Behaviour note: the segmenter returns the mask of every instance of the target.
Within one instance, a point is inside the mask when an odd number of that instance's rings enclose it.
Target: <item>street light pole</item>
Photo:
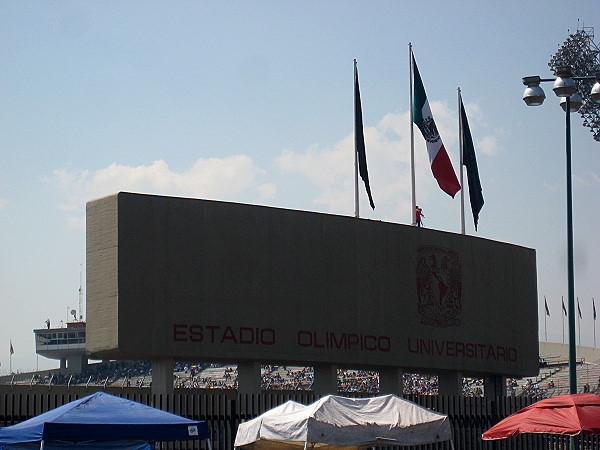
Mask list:
[[[569,341],[569,392],[572,394],[577,393],[576,360],[575,321],[575,299],[574,276],[573,214],[572,209],[572,184],[571,149],[570,102],[570,97],[566,97],[566,101],[565,114],[566,118],[565,122],[566,136],[566,161],[567,205],[567,249],[568,271],[568,319]]]
[[[550,79],[542,79],[538,76],[523,77],[523,84],[527,86],[522,98],[528,106],[539,106],[545,101],[545,95],[539,84],[543,82],[554,82],[553,89],[556,95],[562,98],[561,103],[565,111],[566,160],[567,216],[567,249],[568,271],[568,322],[569,344],[569,392],[573,394],[577,393],[576,358],[576,335],[574,269],[573,220],[572,195],[571,133],[570,112],[578,110],[582,102],[581,98],[577,92],[575,80],[596,80],[590,94],[591,100],[596,103],[600,103],[600,74],[578,76],[572,77],[571,67],[556,67],[556,78]]]

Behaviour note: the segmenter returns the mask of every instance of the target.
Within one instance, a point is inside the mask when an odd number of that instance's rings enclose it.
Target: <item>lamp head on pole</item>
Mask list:
[[[583,102],[582,98],[578,92],[576,92],[570,96],[570,101],[569,108],[570,112],[577,112],[580,108],[581,107]],[[562,97],[560,101],[560,105],[565,112],[566,112],[567,104],[566,106],[567,101],[567,97]]]
[[[523,99],[528,106],[538,106],[542,105],[545,99],[545,94],[542,88],[539,86],[540,82],[540,76],[529,76],[527,77],[523,77],[522,81],[525,86],[527,86],[523,94]]]
[[[590,96],[595,103],[600,103],[600,72],[595,74],[596,78],[596,82],[593,86],[591,91]]]
[[[556,68],[555,74],[557,78],[554,83],[553,90],[558,97],[569,97],[575,93],[577,89],[575,82],[572,78],[572,71],[570,67],[566,66],[560,66]]]

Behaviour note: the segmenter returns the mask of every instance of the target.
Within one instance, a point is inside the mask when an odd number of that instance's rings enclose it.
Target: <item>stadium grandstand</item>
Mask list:
[[[72,386],[127,388],[150,388],[152,381],[152,370],[150,361],[106,361],[83,366],[84,370],[78,373],[69,372],[64,369],[12,374],[0,377],[0,384],[23,385]],[[508,378],[506,384],[507,396],[548,397],[568,393],[570,376],[568,362],[567,345],[541,342],[540,347],[540,368],[538,376],[523,378]],[[174,388],[180,390],[204,390],[208,389],[237,390],[237,366],[233,364],[179,363],[175,364],[173,378]],[[314,377],[313,367],[274,365],[262,365],[261,370],[261,388],[266,391],[311,391]],[[576,368],[578,392],[600,393],[600,349],[578,346],[578,356]],[[337,384],[339,393],[379,394],[379,376],[376,371],[362,370],[338,370]],[[403,377],[403,394],[438,395],[438,381],[436,376],[406,373]],[[483,380],[464,377],[463,382],[463,396],[480,397],[484,395]]]

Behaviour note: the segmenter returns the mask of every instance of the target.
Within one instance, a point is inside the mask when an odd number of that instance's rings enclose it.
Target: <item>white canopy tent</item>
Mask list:
[[[388,395],[371,398],[357,399],[329,395],[308,406],[293,401],[289,401],[239,426],[234,445],[242,449],[253,450],[319,448],[324,450],[349,449],[360,449],[376,446],[402,446],[421,445],[452,440],[451,426],[447,415],[435,412],[393,395]]]

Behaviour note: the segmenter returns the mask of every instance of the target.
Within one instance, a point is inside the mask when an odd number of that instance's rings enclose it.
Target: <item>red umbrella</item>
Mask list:
[[[592,434],[600,434],[600,396],[594,394],[584,393],[582,394],[570,394],[548,398],[535,403],[507,417],[482,434],[482,439],[487,440],[501,439],[521,433],[545,433],[569,435],[573,436],[582,432],[587,435]]]

